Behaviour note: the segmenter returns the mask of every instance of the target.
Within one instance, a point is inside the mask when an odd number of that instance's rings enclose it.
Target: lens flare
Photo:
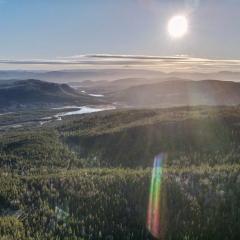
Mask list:
[[[155,238],[160,239],[162,235],[160,223],[161,192],[161,187],[163,171],[163,162],[165,158],[165,154],[162,153],[156,156],[155,155],[152,173],[150,188],[149,199],[147,217],[147,228],[148,230]]]

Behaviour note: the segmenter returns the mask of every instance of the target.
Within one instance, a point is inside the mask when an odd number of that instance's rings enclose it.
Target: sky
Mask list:
[[[240,51],[240,0],[234,0],[112,0],[0,0],[0,31],[1,35],[0,42],[0,69],[55,68],[75,68],[96,66],[107,67],[109,62],[126,67],[137,67],[136,60],[141,62],[140,67],[145,66],[158,67],[162,59],[156,63],[156,59],[144,59],[137,56],[148,56],[169,57],[182,56],[199,63],[199,59],[204,59],[213,61],[220,60],[219,66],[232,69],[232,65],[239,67]],[[168,34],[167,25],[170,18],[176,15],[183,15],[187,17],[189,24],[188,34],[180,39],[174,39]],[[131,56],[131,61],[135,60],[135,65],[130,62],[125,62],[118,64],[123,55]],[[182,66],[185,59],[180,58]],[[168,63],[164,58],[164,65]],[[188,63],[187,68],[192,65]],[[235,59],[235,62],[228,62]],[[174,57],[174,65],[176,60]]]

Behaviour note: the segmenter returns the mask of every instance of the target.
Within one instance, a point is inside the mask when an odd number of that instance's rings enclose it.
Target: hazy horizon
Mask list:
[[[213,59],[195,58],[188,56],[169,56],[147,55],[124,55],[102,54],[87,54],[85,55],[77,55],[52,59],[21,59],[17,60],[11,59],[0,59],[0,70],[63,70],[106,69],[124,69],[147,70],[154,70],[168,73],[171,72],[215,72],[228,71],[239,72],[240,60],[228,59],[229,60],[219,59]]]

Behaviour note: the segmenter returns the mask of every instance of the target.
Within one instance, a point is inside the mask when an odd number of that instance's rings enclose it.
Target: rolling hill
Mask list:
[[[220,105],[236,105],[240,104],[240,83],[227,81],[209,80],[196,81],[184,80],[174,80],[163,82],[130,87],[130,88],[121,90],[110,94],[110,98],[111,98],[115,101],[121,102],[135,107],[160,107],[183,106],[209,105],[213,106]]]
[[[152,185],[160,187],[161,214],[163,220],[164,239],[193,239],[201,233],[200,239],[240,239],[239,218],[240,200],[239,184],[240,180],[239,148],[240,132],[240,107],[204,107],[183,107],[179,108],[138,110],[130,109],[71,116],[59,121],[47,123],[40,127],[19,128],[0,133],[0,238],[26,240],[33,239],[46,240],[59,239],[63,240],[76,239],[145,239],[154,240],[146,227],[146,217],[148,216]],[[161,169],[152,168],[154,157],[154,156],[165,156],[162,160]]]
[[[66,84],[61,84],[51,83],[33,79],[28,79],[30,80],[26,80],[11,82],[6,82],[0,85],[0,108],[17,108],[24,107],[49,106],[56,106],[66,104],[97,104],[101,100],[97,100],[87,95],[79,93],[72,88]]]

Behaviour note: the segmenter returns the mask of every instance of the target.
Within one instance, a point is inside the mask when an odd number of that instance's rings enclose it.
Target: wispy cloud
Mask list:
[[[161,56],[143,55],[125,55],[107,54],[90,54],[86,55],[77,55],[68,57],[66,58],[75,59],[83,57],[94,58],[111,59],[129,59],[152,60],[172,60],[176,59],[176,60],[180,59],[184,59],[188,57],[186,56]]]
[[[83,68],[121,68],[148,69],[170,72],[175,71],[202,71],[206,72],[221,71],[238,71],[240,66],[240,60],[216,59],[196,58],[185,55],[175,56],[163,56],[141,55],[128,55],[106,54],[86,54],[84,55],[77,55],[66,57],[62,57],[54,59],[23,59],[19,60],[9,59],[0,59],[0,68],[3,69],[7,66],[13,68],[15,67],[25,69],[29,67],[34,68],[34,66],[38,69],[46,69],[56,68],[60,69]]]

